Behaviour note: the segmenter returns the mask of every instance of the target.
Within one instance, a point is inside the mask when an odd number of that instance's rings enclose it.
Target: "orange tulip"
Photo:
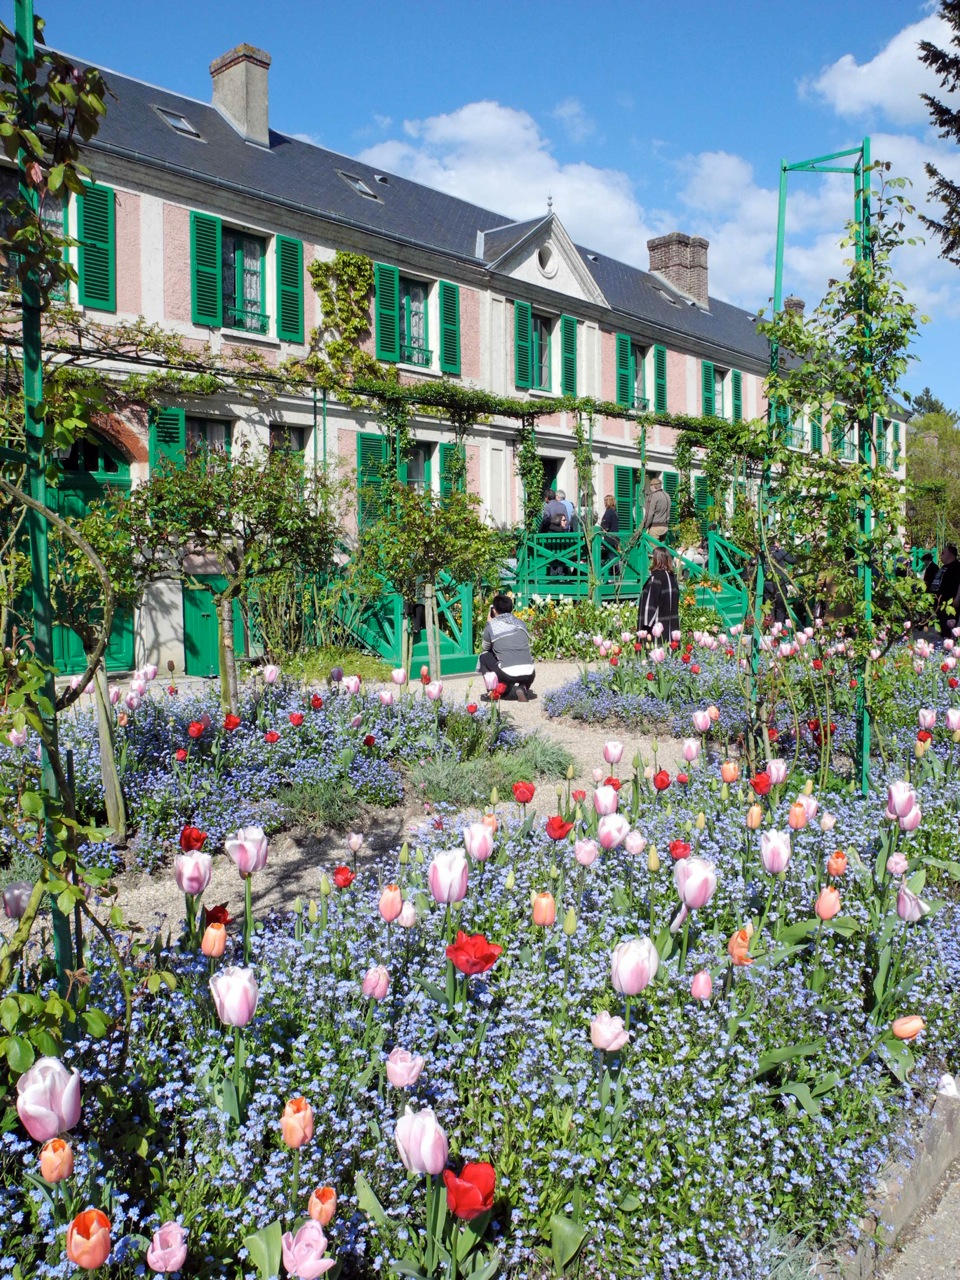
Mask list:
[[[329,1186],[325,1186],[315,1189],[311,1194],[308,1206],[308,1215],[325,1228],[335,1216],[337,1205],[337,1196],[335,1190]]]
[[[711,721],[715,723],[719,720],[720,716],[719,708],[715,705],[711,705],[707,707],[707,713]]]
[[[894,1020],[891,1028],[894,1036],[901,1041],[913,1041],[925,1028],[925,1021],[917,1015],[907,1015]]]
[[[378,910],[383,920],[389,924],[396,920],[401,913],[403,905],[402,892],[397,884],[387,884],[381,894]]]
[[[303,1097],[297,1097],[287,1102],[281,1120],[282,1137],[286,1145],[292,1149],[298,1149],[311,1140],[314,1130],[313,1112],[309,1104]]]
[[[59,1138],[54,1138],[46,1143],[42,1148],[40,1154],[40,1167],[42,1176],[48,1183],[56,1183],[71,1176],[74,1169],[74,1159],[72,1150],[68,1143]]]
[[[753,958],[749,954],[749,947],[753,932],[752,924],[740,929],[731,936],[728,944],[728,953],[734,966],[745,967],[753,963]]]
[[[111,1250],[110,1221],[102,1211],[92,1208],[88,1208],[76,1216],[68,1227],[66,1239],[66,1251],[68,1259],[77,1266],[86,1270],[95,1270],[107,1260]]]
[[[552,894],[548,892],[542,892],[536,895],[533,904],[533,923],[538,926],[549,927],[555,923],[556,917],[556,905]]]
[[[814,909],[817,916],[821,921],[828,921],[838,915],[841,909],[841,902],[838,890],[831,886],[826,886],[820,892],[816,900]]]
[[[724,782],[728,784],[733,784],[739,779],[740,771],[739,762],[728,760],[721,765],[721,777]]]
[[[753,831],[758,830],[763,821],[763,811],[759,804],[754,804],[749,807],[746,816],[746,824],[749,830]]]
[[[844,852],[839,850],[830,856],[827,862],[827,874],[832,877],[840,877],[844,875],[847,869],[848,861]]]
[[[792,830],[798,831],[803,829],[807,824],[808,820],[806,808],[799,800],[791,803],[788,814],[788,824]]]
[[[206,927],[201,942],[201,950],[204,956],[212,959],[219,958],[224,954],[227,938],[226,926],[221,923],[213,922]]]
[[[495,813],[487,813],[482,816],[481,821],[482,825],[489,827],[495,834],[498,830],[498,819]]]

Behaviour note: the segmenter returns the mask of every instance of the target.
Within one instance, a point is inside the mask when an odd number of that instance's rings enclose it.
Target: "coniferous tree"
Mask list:
[[[925,169],[933,184],[929,195],[943,206],[942,221],[921,215],[922,222],[941,241],[941,256],[960,267],[960,183],[951,181],[932,164],[927,162]],[[952,29],[948,49],[942,49],[928,40],[919,44],[921,61],[931,68],[939,78],[941,87],[953,94],[960,92],[960,0],[941,0],[939,14]],[[943,138],[953,138],[960,144],[960,109],[936,98],[930,94],[921,94],[929,109],[932,121]],[[960,102],[960,98],[953,98],[954,103]]]

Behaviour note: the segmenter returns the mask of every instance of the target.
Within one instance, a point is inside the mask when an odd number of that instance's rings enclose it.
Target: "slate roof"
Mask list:
[[[544,218],[517,223],[506,216],[271,129],[269,150],[246,142],[214,106],[104,69],[105,79],[116,100],[108,99],[107,114],[89,148],[123,154],[137,161],[189,173],[199,180],[261,196],[396,239],[438,250],[481,266],[501,256]],[[650,274],[618,260],[577,247],[585,263],[612,308],[642,322],[766,361],[769,347],[755,332],[755,317],[741,309],[711,298],[708,314],[676,294]],[[184,116],[202,137],[198,139],[178,133],[158,114],[157,107]],[[342,175],[359,178],[376,198],[358,193]]]

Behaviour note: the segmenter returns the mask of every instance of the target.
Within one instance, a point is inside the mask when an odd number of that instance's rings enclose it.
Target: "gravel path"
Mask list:
[[[593,769],[603,766],[602,747],[610,737],[624,741],[623,773],[638,752],[645,762],[653,763],[652,738],[631,732],[619,733],[616,726],[588,725],[568,719],[552,720],[542,711],[542,695],[577,677],[579,664],[559,661],[539,664],[535,688],[539,696],[525,704],[510,701],[502,704],[504,717],[528,734],[540,729],[564,747],[575,760],[576,775],[572,787],[588,789],[593,786]],[[267,867],[254,878],[254,905],[258,916],[274,911],[289,911],[297,896],[307,900],[318,895],[320,872],[352,859],[342,834],[295,830],[272,837]],[[120,903],[127,918],[147,930],[160,926],[162,933],[179,931],[183,918],[183,900],[168,869],[151,876],[131,871],[119,877]],[[420,823],[431,820],[420,806],[408,805],[404,808],[371,811],[358,827],[366,837],[361,857],[376,857],[398,847],[404,839],[414,835]],[[242,884],[230,859],[216,855],[212,882],[203,899],[209,904],[226,903],[232,916],[242,914]],[[479,676],[444,677],[445,698],[458,703],[483,692]],[[542,817],[556,811],[556,787],[551,781],[538,785],[533,807]],[[677,740],[658,739],[657,763],[675,773],[681,756]]]

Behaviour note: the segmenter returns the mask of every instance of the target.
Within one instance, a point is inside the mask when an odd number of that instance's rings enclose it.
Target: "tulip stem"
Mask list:
[[[682,936],[679,970],[681,974],[684,972],[688,947],[690,922],[689,915],[684,922]]]
[[[625,996],[625,1021],[624,1026],[626,1031],[629,1031],[631,1014],[631,1000],[630,996]]]
[[[241,1091],[241,1052],[242,1048],[241,1033],[239,1026],[234,1026],[234,1055],[233,1078],[239,1106]]]
[[[245,897],[244,934],[243,942],[244,946],[244,964],[249,965],[252,954],[252,937],[253,923],[252,900],[252,881],[251,876],[247,875],[244,881]]]
[[[294,1149],[293,1154],[291,1195],[291,1205],[294,1221],[297,1217],[297,1208],[299,1197],[300,1163],[300,1147]]]
[[[450,1280],[457,1280],[458,1272],[458,1258],[459,1228],[454,1226],[451,1232],[451,1251]]]

